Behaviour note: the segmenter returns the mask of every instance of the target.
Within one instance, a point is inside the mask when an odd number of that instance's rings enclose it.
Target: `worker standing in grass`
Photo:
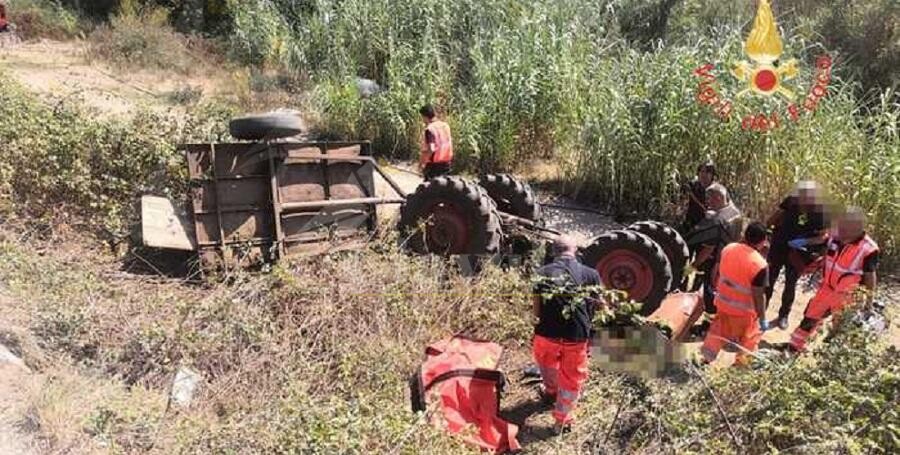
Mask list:
[[[537,270],[538,279],[535,285],[533,304],[533,314],[536,321],[533,343],[533,353],[541,373],[543,383],[541,395],[546,404],[555,404],[552,413],[555,420],[554,431],[558,434],[568,429],[573,420],[573,412],[588,372],[588,349],[592,332],[592,323],[595,309],[599,302],[597,295],[601,283],[598,271],[580,264],[576,258],[577,245],[573,238],[563,234],[551,246],[555,261]]]
[[[768,330],[768,323],[765,317],[765,291],[768,281],[767,263],[761,252],[768,248],[767,228],[761,223],[755,222],[746,227],[742,242],[729,244],[723,249],[718,267],[716,294],[714,301],[717,311],[701,349],[704,362],[713,362],[726,342],[741,346],[734,363],[739,366],[747,366],[751,359],[750,354],[756,350],[763,332]]]
[[[711,275],[714,267],[718,262],[721,251],[727,245],[740,240],[743,223],[743,218],[740,211],[729,198],[727,190],[724,186],[718,183],[712,183],[706,190],[706,199],[709,210],[706,214],[706,218],[696,225],[688,235],[686,241],[689,247],[696,252],[694,260],[690,266],[699,272],[696,279],[701,282],[704,290],[704,301],[707,313],[715,313],[715,307],[713,303],[713,291],[714,279]]]
[[[871,301],[874,297],[877,279],[876,272],[879,255],[879,248],[876,242],[869,237],[865,230],[865,215],[860,208],[849,208],[838,221],[836,236],[828,240],[823,275],[819,289],[807,307],[802,321],[791,337],[790,346],[793,351],[804,351],[808,340],[820,327],[824,319],[831,315],[835,326],[839,321],[839,316],[846,306],[853,302],[855,292],[861,283],[867,292],[866,298]]]
[[[711,161],[697,166],[697,176],[690,182],[684,184],[682,191],[687,200],[687,205],[685,211],[685,217],[682,227],[682,233],[686,234],[705,218],[708,208],[707,206],[706,193],[707,188],[715,182],[717,176],[715,166]]]
[[[768,218],[767,224],[773,232],[772,246],[767,258],[770,273],[769,286],[766,291],[767,306],[774,292],[774,286],[782,269],[785,269],[785,280],[777,322],[778,327],[783,330],[788,329],[788,320],[796,294],[796,287],[801,271],[792,266],[789,260],[791,250],[806,251],[824,245],[827,233],[823,198],[816,182],[810,181],[803,181],[797,184],[794,194],[784,199],[773,214]]]
[[[420,168],[426,180],[451,173],[453,154],[453,143],[450,128],[448,124],[437,119],[435,109],[430,105],[425,105],[420,109],[420,113],[426,125],[426,128],[421,148],[420,161]]]

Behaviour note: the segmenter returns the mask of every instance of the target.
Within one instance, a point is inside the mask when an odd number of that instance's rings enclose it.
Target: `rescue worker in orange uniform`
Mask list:
[[[536,271],[539,277],[535,285],[533,303],[533,314],[536,320],[533,343],[533,353],[543,381],[542,397],[546,404],[554,404],[552,414],[555,421],[554,431],[558,434],[567,430],[573,421],[573,412],[588,374],[588,350],[591,336],[594,312],[599,302],[596,295],[601,283],[599,273],[592,268],[580,264],[576,258],[577,244],[571,236],[561,235],[551,246],[555,260]]]
[[[6,7],[4,1],[0,0],[0,33],[9,31],[9,24],[7,18]]]
[[[876,272],[879,254],[879,246],[865,233],[865,215],[860,208],[848,208],[838,221],[836,235],[828,241],[822,280],[818,291],[806,308],[803,320],[791,336],[790,347],[792,351],[801,352],[805,350],[808,339],[817,331],[826,317],[833,316],[833,325],[837,325],[840,313],[854,300],[854,294],[861,283],[867,291],[867,299],[873,299],[877,281]]]
[[[421,107],[420,112],[426,125],[426,129],[421,148],[419,164],[425,180],[431,179],[440,176],[450,174],[453,156],[453,142],[449,125],[445,122],[438,120],[434,108],[430,105]]]
[[[701,349],[704,362],[713,362],[726,343],[738,344],[741,348],[736,356],[735,365],[742,366],[748,365],[751,359],[750,353],[756,351],[763,332],[769,329],[765,314],[765,290],[768,284],[768,266],[763,253],[768,247],[767,229],[762,223],[753,222],[746,228],[742,241],[728,245],[722,250],[718,267],[716,294],[714,301],[717,311]]]

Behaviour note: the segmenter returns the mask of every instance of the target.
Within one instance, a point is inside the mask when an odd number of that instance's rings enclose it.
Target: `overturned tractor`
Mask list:
[[[293,139],[303,128],[298,119],[285,113],[236,119],[231,125],[232,135],[241,142],[184,145],[191,190],[183,202],[150,196],[142,198],[142,239],[145,246],[196,252],[203,267],[239,266],[276,260],[296,254],[313,254],[363,246],[377,227],[377,209],[384,204],[400,204],[399,227],[404,246],[414,253],[462,257],[480,261],[489,258],[523,255],[535,246],[560,234],[544,226],[542,208],[530,186],[507,174],[488,174],[477,180],[457,176],[439,177],[422,183],[409,195],[374,161],[369,142],[298,141]],[[688,256],[686,244],[677,232],[660,222],[641,222],[622,230],[600,233],[581,251],[583,262],[596,268],[607,286],[626,291],[631,298],[644,304],[644,313],[650,313],[680,281]],[[388,196],[376,194],[375,174],[384,179],[393,194]]]

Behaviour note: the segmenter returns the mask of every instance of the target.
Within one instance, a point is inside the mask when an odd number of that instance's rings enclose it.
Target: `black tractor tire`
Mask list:
[[[541,206],[538,202],[530,185],[507,174],[488,174],[481,177],[479,183],[496,202],[499,211],[540,223],[543,217]]]
[[[278,139],[296,136],[303,133],[306,129],[303,119],[297,114],[282,112],[274,112],[270,113],[249,115],[233,119],[229,125],[230,133],[235,139],[257,141]]]
[[[682,236],[673,228],[664,223],[656,221],[642,221],[631,224],[627,229],[633,231],[643,234],[649,237],[661,247],[669,260],[672,271],[673,279],[671,291],[675,289],[681,284],[684,274],[685,268],[690,260],[690,251],[687,244]]]
[[[484,189],[475,183],[459,177],[450,176],[435,178],[424,182],[409,196],[400,210],[400,220],[399,225],[406,247],[417,253],[424,254],[430,253],[446,255],[493,255],[499,251],[502,233],[500,219],[493,202]]]
[[[596,269],[600,274],[604,286],[608,289],[617,289],[627,292],[632,300],[642,303],[641,314],[648,315],[658,307],[672,287],[672,271],[667,257],[660,246],[644,234],[628,230],[609,231],[597,237],[580,253],[585,264]]]

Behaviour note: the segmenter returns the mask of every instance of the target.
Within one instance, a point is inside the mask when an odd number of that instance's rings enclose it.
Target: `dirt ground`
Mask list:
[[[155,109],[171,109],[175,106],[167,99],[167,95],[189,87],[194,90],[200,90],[204,96],[218,94],[226,84],[201,74],[189,76],[158,71],[117,69],[88,59],[85,52],[86,43],[82,41],[61,42],[48,40],[0,46],[0,68],[14,76],[23,85],[36,93],[61,98],[78,97],[100,114],[112,116],[127,115],[139,107],[147,107]]]

